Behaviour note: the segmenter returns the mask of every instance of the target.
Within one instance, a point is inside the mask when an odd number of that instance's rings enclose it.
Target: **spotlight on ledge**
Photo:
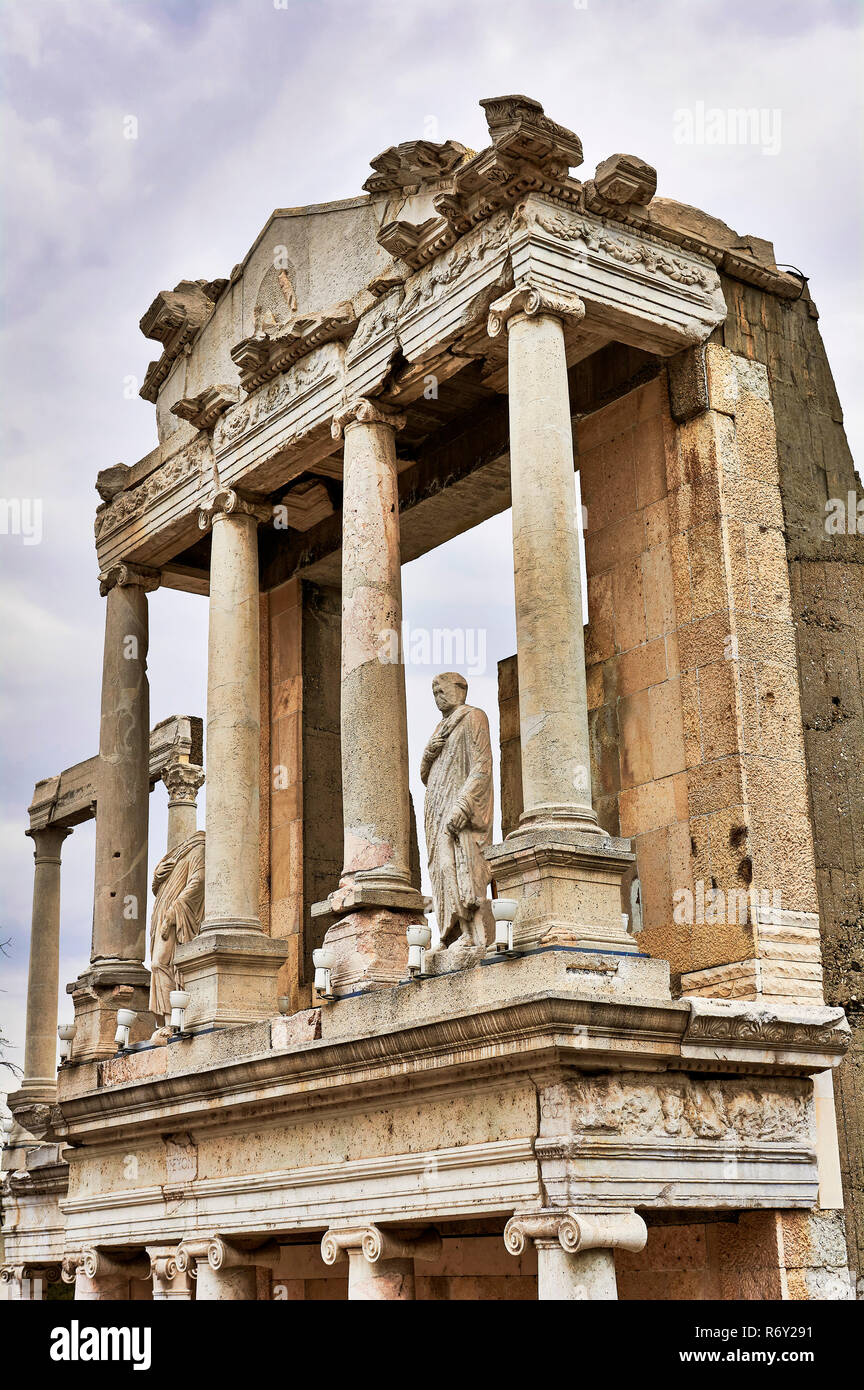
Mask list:
[[[424,974],[425,966],[425,954],[431,942],[431,928],[425,924],[408,925],[406,932],[408,945],[408,973],[410,978],[418,978]]]
[[[185,1018],[185,1012],[188,1007],[191,995],[185,990],[174,990],[169,993],[169,1001],[171,1008],[171,1016],[170,1025],[173,1033],[177,1034],[183,1031]]]
[[[129,1044],[129,1033],[138,1016],[137,1011],[121,1008],[116,1011],[118,1024],[115,1036],[115,1041],[120,1051],[125,1050]]]
[[[334,999],[334,995],[332,987],[332,971],[336,963],[336,956],[332,948],[322,947],[313,951],[313,963],[315,968],[314,983],[314,992],[317,997],[327,999]]]
[[[492,910],[495,921],[495,952],[499,954],[513,954],[513,924],[518,906],[518,900],[503,898],[494,898],[491,903]]]
[[[76,1027],[75,1023],[59,1025],[57,1030],[60,1043],[60,1055],[61,1063],[70,1060],[72,1051],[72,1044],[76,1031]]]

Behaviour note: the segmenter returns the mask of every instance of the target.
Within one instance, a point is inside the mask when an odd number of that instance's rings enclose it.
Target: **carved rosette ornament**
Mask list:
[[[566,1210],[544,1210],[537,1212],[516,1214],[507,1223],[504,1233],[504,1241],[509,1253],[519,1257],[524,1251],[529,1240],[540,1246],[558,1244],[567,1254],[576,1254],[589,1249],[621,1249],[637,1252],[643,1249],[647,1240],[647,1228],[643,1219],[633,1210],[597,1212]]]
[[[345,430],[353,424],[386,424],[396,432],[404,428],[406,423],[406,416],[402,413],[392,410],[368,398],[362,397],[354,400],[344,406],[333,418],[331,426],[332,438],[337,439],[343,436]]]
[[[575,323],[581,321],[585,315],[585,305],[577,296],[530,282],[512,289],[491,304],[487,325],[487,334],[493,338],[498,337],[517,314],[532,317],[540,315],[549,315]]]
[[[214,492],[199,510],[198,520],[199,528],[204,531],[210,528],[214,522],[225,517],[247,515],[255,518],[259,522],[264,522],[272,517],[272,507],[240,491],[222,488]]]
[[[103,598],[115,587],[139,586],[147,593],[152,592],[159,588],[162,573],[157,569],[140,566],[126,562],[122,562],[111,566],[99,575],[100,594]]]

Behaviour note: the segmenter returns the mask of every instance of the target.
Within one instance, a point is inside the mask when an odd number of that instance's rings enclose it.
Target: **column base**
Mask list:
[[[261,1021],[278,1015],[277,975],[289,954],[288,942],[239,925],[235,927],[204,928],[192,941],[178,945],[174,958],[184,987],[192,997],[186,1015],[186,1028],[197,1029],[239,1025]]]
[[[519,902],[513,932],[514,948],[524,950],[556,945],[639,954],[639,946],[622,921],[621,880],[635,860],[629,840],[579,831],[560,825],[521,827],[503,843],[486,849],[499,897],[512,897]]]
[[[157,1024],[149,1010],[150,973],[143,964],[132,961],[113,961],[101,960],[95,962],[67,987],[67,993],[72,996],[76,1031],[72,1047],[72,1062],[99,1060],[114,1056],[117,1051],[115,1036],[117,1025],[116,1013],[119,1008],[129,1008],[139,1013],[130,1035],[130,1042],[146,1041]]]

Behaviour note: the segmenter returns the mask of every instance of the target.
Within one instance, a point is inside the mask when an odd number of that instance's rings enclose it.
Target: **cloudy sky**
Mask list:
[[[44,529],[39,544],[1,534],[2,759],[0,940],[10,941],[0,967],[0,1019],[21,1061],[32,867],[25,815],[34,783],[97,750],[103,606],[98,595],[92,533],[95,473],[118,460],[131,464],[155,445],[154,409],[129,389],[156,351],[136,326],[155,293],[185,278],[222,277],[241,259],[273,208],[331,200],[359,193],[371,157],[392,143],[424,136],[482,147],[486,133],[479,97],[526,92],[583,139],[586,177],[612,151],[637,153],[659,169],[659,193],[705,208],[740,231],[773,239],[778,259],[808,274],[855,451],[862,435],[859,9],[854,0],[693,0],[181,0],[1,0],[5,56],[3,143],[2,498],[42,499]],[[496,660],[514,650],[508,521],[504,516],[405,570],[406,617],[413,626],[475,628],[484,631],[486,674],[472,681],[471,700],[494,712]],[[161,591],[151,598],[152,717],[205,711],[206,601]],[[92,905],[93,827],[78,829],[64,847],[61,1011],[72,1017],[62,989],[87,962]],[[763,111],[764,138],[752,144],[682,143],[680,113],[742,107]],[[409,713],[414,754],[435,722],[427,670],[410,670]],[[154,858],[164,843],[164,795],[156,791],[150,825]]]

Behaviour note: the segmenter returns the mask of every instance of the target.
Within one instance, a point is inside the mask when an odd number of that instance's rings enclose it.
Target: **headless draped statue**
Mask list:
[[[174,963],[176,945],[190,941],[198,935],[203,920],[205,875],[205,832],[198,831],[166,854],[156,867],[152,885],[155,901],[151,919],[150,952],[151,981],[149,1007],[155,1015],[169,1021],[171,1009],[169,995],[172,990],[182,988]]]
[[[467,681],[459,673],[449,672],[436,676],[432,684],[434,699],[443,717],[428,742],[421,762],[421,778],[425,786],[425,832],[432,888],[442,946],[486,947],[494,935],[494,925],[486,892],[492,875],[483,851],[492,841],[493,799],[492,759],[488,719],[483,711],[466,705]]]

